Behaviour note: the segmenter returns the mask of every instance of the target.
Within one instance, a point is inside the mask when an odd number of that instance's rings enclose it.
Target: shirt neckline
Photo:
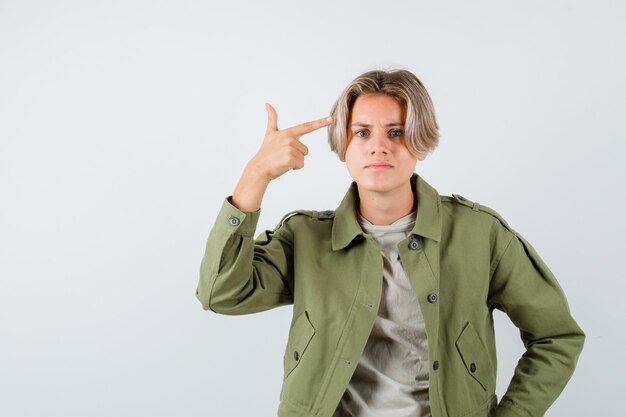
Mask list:
[[[370,222],[359,213],[357,213],[358,222],[365,231],[402,231],[408,229],[410,230],[415,223],[416,219],[417,210],[416,210],[398,219],[392,223],[388,225],[375,225]]]

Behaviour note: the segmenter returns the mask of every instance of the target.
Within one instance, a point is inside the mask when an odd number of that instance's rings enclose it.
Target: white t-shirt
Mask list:
[[[358,213],[358,221],[364,231],[372,236],[380,248],[383,259],[383,284],[381,300],[377,316],[372,330],[356,369],[333,417],[431,417],[428,394],[429,376],[428,345],[423,317],[415,294],[402,266],[397,249],[397,244],[406,238],[415,224],[416,214],[415,211],[388,225],[373,225]]]

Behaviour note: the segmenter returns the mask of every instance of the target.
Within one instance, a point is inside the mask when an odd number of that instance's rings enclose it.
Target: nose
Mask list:
[[[374,155],[378,153],[383,154],[388,154],[388,146],[389,142],[387,137],[385,133],[382,133],[379,131],[371,134],[371,137],[369,143],[370,147],[369,151],[370,155]]]

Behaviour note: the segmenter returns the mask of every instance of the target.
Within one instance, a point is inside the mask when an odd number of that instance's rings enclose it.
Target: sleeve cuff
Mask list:
[[[244,237],[254,237],[255,230],[260,216],[260,208],[254,212],[242,211],[231,203],[232,195],[228,195],[224,200],[221,208],[216,219],[216,226],[225,231],[243,236]]]
[[[501,401],[498,405],[494,414],[494,417],[527,417],[529,416],[526,412],[509,401]]]

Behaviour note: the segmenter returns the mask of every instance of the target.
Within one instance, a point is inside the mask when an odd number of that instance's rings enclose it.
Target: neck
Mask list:
[[[374,225],[387,225],[391,224],[400,218],[407,215],[416,210],[416,200],[409,180],[405,184],[393,190],[383,193],[374,192],[363,190],[357,185],[359,192],[359,211],[362,216]]]

